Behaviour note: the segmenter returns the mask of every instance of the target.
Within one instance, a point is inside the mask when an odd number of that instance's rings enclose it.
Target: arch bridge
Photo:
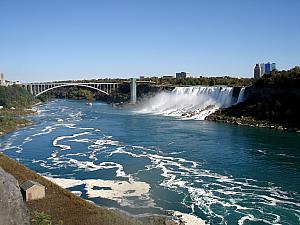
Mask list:
[[[22,84],[22,86],[28,90],[32,95],[37,96],[38,96],[51,90],[56,89],[62,87],[67,87],[72,86],[83,87],[95,90],[100,92],[106,95],[110,95],[110,94],[118,89],[121,84],[122,83],[70,83],[56,83],[51,82],[47,83],[32,83]]]

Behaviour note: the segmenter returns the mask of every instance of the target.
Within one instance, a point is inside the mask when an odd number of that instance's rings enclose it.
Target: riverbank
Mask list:
[[[0,136],[8,133],[13,131],[19,127],[21,127],[28,126],[32,124],[32,121],[22,118],[22,116],[30,115],[36,113],[34,110],[28,109],[1,109],[0,112]]]
[[[215,112],[207,116],[204,120],[226,123],[232,124],[240,126],[246,126],[262,128],[268,128],[286,131],[295,132],[300,132],[300,109],[299,105],[294,103],[299,102],[299,98],[294,94],[287,93],[287,92],[281,95],[277,94],[273,94],[266,97],[256,96],[251,96],[244,102],[232,106],[228,108],[218,110]]]
[[[33,216],[35,211],[47,213],[52,218],[53,224],[58,224],[61,220],[63,225],[81,225],[100,224],[107,225],[111,224],[138,225],[143,224],[140,222],[123,214],[101,207],[99,207],[80,198],[68,191],[51,182],[33,171],[0,153],[0,166],[8,173],[12,175],[21,183],[27,180],[33,180],[40,183],[46,187],[46,196],[44,199],[28,202],[26,204],[29,209],[31,217]]]
[[[219,110],[206,117],[205,120],[230,124],[236,125],[239,126],[247,126],[259,128],[266,128],[279,130],[293,132],[299,132],[300,134],[300,128],[294,127],[288,127],[275,123],[272,122],[268,120],[258,120],[252,117],[246,116],[235,117],[226,115],[223,110]]]
[[[19,86],[14,85],[12,86],[0,86],[0,136],[12,131],[19,127],[23,127],[33,123],[29,120],[22,117],[24,116],[36,113],[31,108],[33,105],[39,102],[35,97],[30,94],[27,90]]]

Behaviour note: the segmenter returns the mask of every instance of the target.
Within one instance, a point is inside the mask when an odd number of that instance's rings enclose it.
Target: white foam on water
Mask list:
[[[54,129],[57,129],[51,126],[46,126],[45,128],[41,130],[41,132],[31,135],[33,137],[37,136],[44,135],[51,133]]]
[[[0,152],[3,151],[14,149],[16,149],[16,153],[22,153],[23,149],[22,145],[12,145],[12,142],[6,142],[2,144],[1,142],[1,144]]]
[[[214,205],[221,205],[224,209],[233,208],[239,213],[246,214],[257,221],[265,221],[270,224],[275,224],[280,222],[280,215],[270,213],[270,218],[276,218],[271,221],[250,214],[253,211],[262,211],[261,215],[267,214],[261,210],[266,207],[287,207],[292,206],[295,213],[299,213],[300,202],[295,202],[292,197],[289,197],[289,193],[284,191],[270,183],[261,185],[257,180],[243,178],[238,179],[218,174],[208,170],[203,169],[198,163],[177,157],[164,156],[152,153],[144,148],[139,149],[142,151],[129,151],[124,147],[120,147],[110,153],[110,156],[116,154],[125,154],[135,158],[145,157],[151,160],[151,164],[146,166],[146,170],[150,170],[159,168],[162,171],[161,176],[164,178],[160,185],[180,193],[185,189],[192,201],[192,204],[184,198],[181,203],[194,212],[195,205],[201,209],[208,215],[221,218],[224,222],[224,214],[218,214],[213,208]],[[254,208],[250,206],[241,204],[242,199],[253,199],[256,205]],[[191,181],[192,180],[197,183],[197,186]]]
[[[24,139],[23,144],[25,144],[32,141],[32,138],[30,137],[28,137]]]
[[[60,178],[45,177],[49,180],[64,188],[69,188],[81,185],[85,185],[85,190],[89,198],[103,198],[112,200],[118,202],[122,206],[126,206],[135,207],[131,202],[129,198],[135,197],[139,199],[143,199],[146,201],[150,200],[149,193],[150,189],[150,185],[144,182],[133,181],[127,182],[129,181],[106,180],[96,179],[91,179],[81,180]]]
[[[116,169],[116,177],[122,177],[131,178],[131,176],[130,175],[126,175],[123,169],[123,166],[120,164],[113,162],[102,162],[99,164],[94,164],[94,162],[88,161],[80,161],[75,159],[64,159],[64,163],[68,160],[68,164],[71,165],[72,165],[80,169],[83,169],[87,171],[94,171],[106,169]]]
[[[82,193],[81,191],[71,191],[72,193],[79,197],[83,194]]]
[[[58,144],[58,142],[65,139],[69,139],[80,136],[89,134],[89,132],[82,132],[84,133],[80,133],[74,134],[70,136],[63,136],[55,138],[52,144],[53,144],[53,146],[61,148],[61,150],[70,150],[71,148],[72,147],[68,145]]]
[[[23,149],[24,148],[20,145],[13,147],[19,150],[16,150],[16,153],[22,153]]]
[[[90,128],[86,127],[88,128],[81,127],[77,129],[84,130],[94,130],[96,128]]]
[[[257,150],[258,152],[263,154],[267,154],[265,150]]]
[[[277,217],[276,221],[273,221],[271,222],[264,219],[259,219],[255,217],[252,215],[248,215],[244,216],[238,220],[238,225],[240,225],[249,224],[245,222],[248,221],[259,222],[263,222],[263,224],[277,225],[281,225],[279,222],[278,224],[280,216],[279,218]]]
[[[106,139],[101,139],[97,140],[93,143],[98,146],[109,145],[120,146],[120,143],[118,141]]]
[[[56,124],[58,125],[56,126],[61,125],[67,128],[72,129],[76,129],[76,124],[70,123],[71,124],[67,124],[63,123],[65,124]]]
[[[69,117],[68,120],[71,121],[69,120],[73,121],[76,121],[77,122],[82,120],[83,118],[82,119],[83,114],[82,111],[78,111],[80,112],[74,113],[73,112],[69,114],[70,119]]]
[[[178,218],[177,220],[179,225],[181,224],[190,225],[204,225],[206,224],[204,220],[193,215],[184,213],[177,211],[169,211],[169,213],[173,216],[174,216]]]
[[[70,140],[70,142],[74,142],[83,143],[87,143],[92,142],[88,139],[72,139],[74,140]]]

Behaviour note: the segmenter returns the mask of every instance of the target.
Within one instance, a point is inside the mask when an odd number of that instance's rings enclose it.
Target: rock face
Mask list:
[[[7,173],[0,167],[0,225],[29,225],[30,218],[28,209],[24,203],[22,195],[19,186],[18,181],[11,175]]]

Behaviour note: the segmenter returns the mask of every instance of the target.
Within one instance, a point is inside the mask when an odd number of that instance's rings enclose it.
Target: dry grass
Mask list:
[[[121,214],[120,214],[108,209],[96,206],[86,201],[66,190],[49,181],[26,167],[7,157],[0,153],[0,166],[7,172],[11,174],[21,183],[27,180],[33,180],[40,183],[46,187],[46,196],[44,199],[28,202],[27,205],[32,215],[34,211],[40,211],[50,215],[53,221],[63,221],[63,225],[129,225],[140,224],[140,222]]]

